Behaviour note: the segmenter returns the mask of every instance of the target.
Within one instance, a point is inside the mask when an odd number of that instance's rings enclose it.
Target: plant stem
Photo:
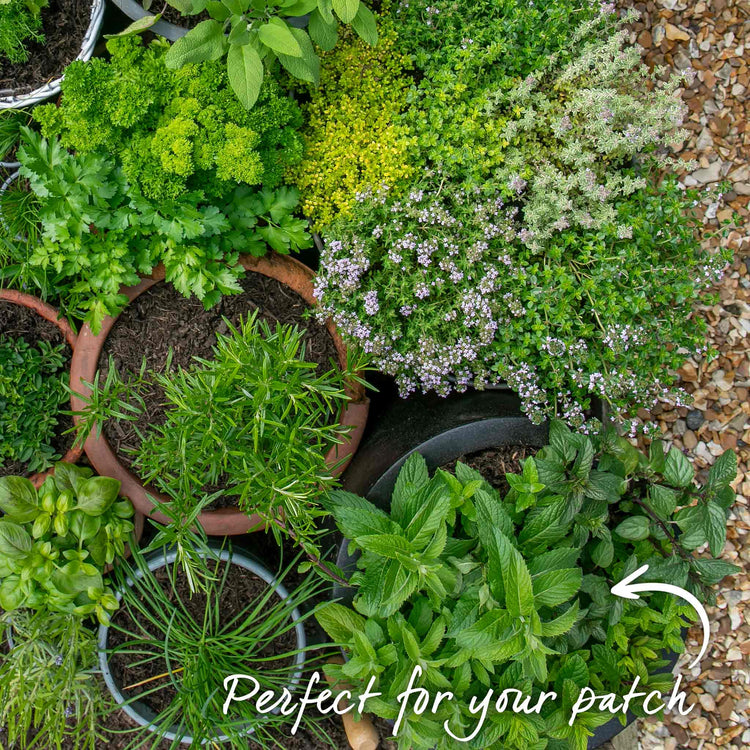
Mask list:
[[[673,546],[682,557],[687,560],[692,560],[693,556],[683,549],[667,524],[661,519],[642,501],[636,498],[629,498],[635,503],[644,509],[651,519],[655,521],[662,529]]]
[[[305,551],[306,555],[312,564],[324,573],[329,576],[337,582],[345,586],[349,587],[349,582],[345,579],[334,572],[317,556],[309,552]],[[284,522],[277,518],[266,518],[269,520],[290,536],[295,542],[299,539],[292,529],[288,528]]]

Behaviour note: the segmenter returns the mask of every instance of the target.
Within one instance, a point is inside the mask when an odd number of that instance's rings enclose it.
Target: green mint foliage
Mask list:
[[[237,186],[215,205],[208,203],[200,190],[184,193],[174,200],[150,202],[127,179],[122,168],[100,152],[70,154],[56,139],[47,140],[26,127],[19,153],[22,175],[29,180],[30,190],[37,196],[37,222],[41,229],[41,240],[29,257],[29,264],[53,275],[69,309],[81,317],[97,332],[105,316],[118,314],[127,301],[119,287],[138,283],[140,274],[149,274],[159,262],[164,264],[167,279],[183,296],[197,296],[208,310],[224,295],[241,291],[238,279],[244,273],[238,262],[239,253],[266,254],[269,245],[281,253],[310,245],[304,221],[292,217],[298,198],[296,191],[285,188],[257,192],[246,186]]]
[[[44,43],[44,37],[42,28],[41,10],[48,6],[48,0],[0,0],[0,56],[15,64],[26,62],[29,58],[29,51],[27,45],[31,43]]]
[[[488,689],[516,688],[535,697],[543,690],[556,690],[559,699],[543,708],[540,716],[490,712],[485,728],[467,748],[585,748],[592,730],[612,715],[588,711],[569,727],[570,709],[582,687],[623,695],[636,676],[651,690],[671,689],[671,674],[657,674],[666,664],[663,651],[684,651],[681,630],[695,612],[680,599],[661,593],[643,594],[639,601],[612,597],[610,587],[645,563],[651,566],[644,579],[682,586],[708,602],[711,598],[707,588],[738,568],[718,558],[724,546],[728,510],[735,497],[730,485],[737,472],[736,454],[727,451],[714,465],[704,485],[695,484],[693,468],[681,452],[655,441],[646,456],[610,429],[593,436],[572,432],[561,421],[553,421],[548,446],[524,462],[522,473],[506,475],[511,488],[504,498],[470,468],[458,462],[455,475],[439,469],[431,478],[420,455],[410,457],[400,472],[388,514],[362,498],[339,490],[330,494],[329,508],[352,550],[362,551],[351,582],[356,591],[352,608],[331,602],[316,617],[333,640],[343,645],[350,659],[330,672],[362,689],[374,674],[383,696],[368,704],[377,716],[396,719],[396,698],[405,688],[416,664],[424,670],[416,685],[454,692],[458,703],[441,708],[435,716],[409,714],[398,738],[400,748],[454,748],[442,725],[448,719],[455,735],[467,736],[478,722],[466,709],[471,697],[481,698]],[[695,556],[694,551],[708,543],[710,556]]]
[[[320,556],[316,541],[316,520],[325,514],[319,498],[336,483],[325,460],[326,452],[346,435],[347,428],[338,423],[338,414],[347,401],[346,383],[359,368],[355,362],[343,371],[337,367],[320,375],[315,364],[304,360],[304,331],[290,325],[277,325],[274,330],[254,313],[225,335],[219,335],[212,360],[197,360],[194,366],[165,374],[154,374],[155,381],[164,391],[167,408],[165,424],[152,428],[144,437],[134,462],[140,476],[170,497],[189,515],[197,499],[217,491],[235,497],[242,510],[260,515],[273,529],[275,534],[286,533],[293,537],[310,555]]]
[[[67,398],[66,386],[68,382],[66,348],[64,343],[55,346],[45,341],[39,341],[36,346],[29,345],[24,339],[13,339],[0,334],[0,467],[7,462],[19,462],[25,464],[30,473],[47,469],[58,457],[52,444],[61,410]]]
[[[303,144],[297,130],[302,124],[302,114],[294,100],[286,96],[274,80],[266,80],[255,108],[250,112],[240,105],[229,86],[227,74],[222,64],[210,61],[188,65],[177,71],[170,70],[165,63],[169,45],[159,39],[146,46],[139,37],[110,39],[107,46],[112,58],[73,62],[66,70],[61,104],[38,107],[33,112],[47,138],[59,136],[63,146],[80,154],[97,153],[111,155],[122,165],[127,180],[147,198],[157,201],[176,201],[186,191],[201,190],[207,199],[221,199],[231,194],[236,184],[277,188],[282,182],[284,171],[302,160]]]
[[[313,44],[325,50],[331,49],[337,42],[339,21],[350,25],[360,37],[373,46],[378,42],[375,17],[366,5],[358,0],[218,0],[171,0],[170,4],[186,16],[207,12],[210,18],[199,23],[184,36],[173,44],[166,57],[168,67],[175,70],[196,62],[222,60],[232,89],[242,106],[250,110],[256,105],[265,82],[278,63],[292,76],[307,82],[318,84],[321,63]],[[310,20],[306,30],[292,25],[288,19],[308,15]],[[134,34],[142,28],[130,26]]]
[[[20,749],[74,747],[80,750],[96,750],[102,746],[102,719],[115,703],[102,687],[97,674],[97,632],[76,615],[23,609],[0,614],[1,631],[12,636],[14,647],[0,659],[0,723],[5,729],[3,740],[7,746]]]
[[[133,507],[129,501],[118,499],[120,482],[106,477],[93,477],[90,469],[60,462],[56,464],[54,476],[47,477],[38,492],[27,478],[13,476],[0,478],[0,578],[0,607],[9,612],[21,608],[65,613],[83,617],[95,614],[100,622],[107,623],[111,612],[117,609],[118,602],[102,578],[103,568],[123,553],[133,528]]]

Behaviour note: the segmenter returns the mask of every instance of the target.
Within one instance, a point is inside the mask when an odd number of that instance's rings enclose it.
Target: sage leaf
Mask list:
[[[298,40],[293,33],[291,28],[282,20],[278,18],[271,18],[268,22],[260,26],[258,30],[258,37],[261,42],[278,54],[282,54],[288,57],[303,58],[303,51]]]
[[[359,12],[360,6],[360,0],[332,0],[333,9],[342,22],[348,24],[352,22]]]
[[[183,37],[174,42],[164,58],[166,66],[170,69],[178,69],[190,63],[218,60],[223,56],[226,42],[222,26],[217,20],[209,19],[199,23]]]
[[[227,57],[227,69],[230,85],[240,101],[247,109],[251,109],[259,97],[264,77],[264,67],[257,50],[248,44],[243,45],[231,45]]]

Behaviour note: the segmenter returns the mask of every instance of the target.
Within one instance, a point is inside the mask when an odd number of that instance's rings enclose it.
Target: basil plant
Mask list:
[[[654,591],[634,600],[613,596],[611,587],[648,563],[643,580],[665,582],[687,589],[703,601],[711,601],[710,586],[738,569],[719,557],[725,544],[727,515],[735,497],[730,485],[737,473],[736,454],[727,451],[712,468],[704,485],[696,484],[693,467],[681,452],[654,440],[646,456],[611,429],[593,437],[569,431],[562,422],[552,422],[549,445],[524,462],[522,473],[506,475],[510,489],[503,496],[476,471],[459,462],[454,474],[439,469],[430,477],[424,458],[414,454],[398,475],[388,512],[351,493],[333,491],[329,508],[352,549],[362,552],[350,581],[355,591],[352,608],[331,602],[316,615],[320,624],[350,657],[343,665],[329,667],[330,677],[348,682],[360,692],[374,676],[373,690],[383,694],[367,702],[367,709],[386,719],[398,718],[398,697],[409,684],[416,665],[422,669],[415,685],[431,692],[448,690],[457,698],[432,713],[407,712],[397,734],[399,749],[502,748],[509,750],[584,750],[595,728],[613,718],[609,711],[585,710],[570,725],[571,709],[583,688],[623,695],[638,677],[641,691],[668,692],[674,685],[666,654],[685,650],[681,631],[696,617],[693,609],[677,596]],[[498,693],[511,687],[536,698],[551,689],[560,699],[545,705],[538,714],[490,711],[480,733],[465,744],[446,737],[445,722],[456,737],[469,737],[478,720],[468,707],[492,689]],[[643,706],[634,701],[630,709],[643,716]]]
[[[188,64],[225,58],[230,85],[246,109],[252,108],[259,96],[265,75],[276,60],[295,78],[317,85],[319,79],[320,61],[312,43],[326,51],[332,49],[338,41],[338,22],[350,24],[355,32],[367,43],[374,46],[377,42],[376,20],[371,10],[361,0],[168,0],[169,4],[186,16],[194,16],[205,12],[211,17],[200,22],[172,45],[166,57],[166,65],[173,70]],[[123,34],[135,33],[151,27],[162,16],[158,14],[135,21]],[[310,16],[306,30],[293,25],[289,19]]]
[[[27,478],[16,476],[0,477],[0,510],[4,514],[0,521],[0,607],[7,611],[23,608],[70,613],[82,616],[95,615],[101,623],[108,623],[110,614],[118,608],[117,600],[102,578],[104,567],[122,554],[134,526],[131,520],[134,512],[130,501],[118,499],[120,481],[105,477],[93,477],[90,469],[61,462],[55,465],[54,476],[48,476],[38,491]]]

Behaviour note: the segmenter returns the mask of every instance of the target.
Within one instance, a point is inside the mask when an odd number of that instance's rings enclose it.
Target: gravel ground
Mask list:
[[[710,345],[720,353],[714,361],[693,357],[678,372],[685,388],[695,398],[690,408],[661,406],[639,415],[645,420],[656,420],[665,437],[684,450],[698,468],[707,469],[725,448],[737,450],[741,469],[734,485],[739,499],[730,520],[725,558],[743,567],[743,572],[723,582],[717,608],[708,611],[712,626],[711,648],[699,668],[687,670],[691,656],[685,655],[677,666],[688,681],[687,690],[697,707],[686,717],[668,717],[664,723],[640,722],[638,734],[618,739],[616,750],[693,748],[700,750],[750,747],[750,546],[747,539],[750,526],[750,298],[750,142],[750,0],[662,0],[645,3],[621,0],[620,7],[635,7],[642,15],[632,26],[632,42],[642,45],[647,63],[694,71],[694,80],[681,92],[689,111],[687,126],[689,137],[677,151],[684,160],[697,160],[697,167],[681,176],[685,186],[715,188],[721,180],[732,184],[721,203],[704,206],[707,235],[721,221],[734,218],[734,229],[726,239],[705,239],[710,245],[727,244],[734,250],[735,261],[717,290],[720,303],[695,310],[710,326]],[[688,637],[688,652],[695,655],[699,647],[700,629],[692,629]]]

